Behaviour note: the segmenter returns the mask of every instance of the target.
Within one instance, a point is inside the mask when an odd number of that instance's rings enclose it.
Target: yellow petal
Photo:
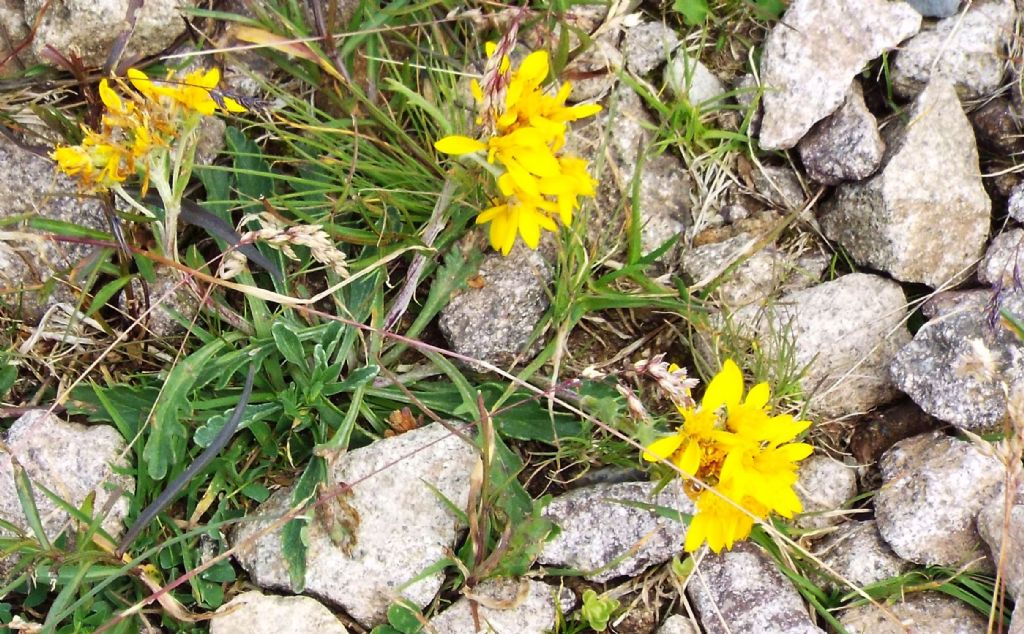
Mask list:
[[[739,368],[730,358],[724,362],[722,369],[710,382],[701,403],[702,409],[709,410],[715,410],[723,405],[733,406],[739,403],[743,392],[743,376]]]
[[[434,147],[438,151],[446,154],[459,155],[482,151],[488,148],[484,143],[466,136],[452,135],[440,139],[434,143]]]
[[[770,399],[771,393],[769,385],[764,382],[758,384],[751,388],[744,402],[746,406],[757,409],[764,409]]]
[[[495,53],[497,49],[497,43],[490,41],[485,43],[485,53],[487,57],[492,57]]]
[[[682,443],[683,439],[679,434],[673,434],[657,440],[647,446],[642,455],[643,460],[650,462],[656,462],[660,460],[666,460],[670,458]]]
[[[99,85],[99,95],[101,100],[108,110],[119,114],[124,112],[124,106],[120,98],[110,86],[107,79],[102,79]]]
[[[676,466],[682,471],[690,476],[694,476],[700,468],[700,460],[702,453],[699,443],[691,440],[681,454],[676,462]]]
[[[549,57],[547,51],[541,50],[532,53],[525,58],[517,73],[526,83],[533,86],[537,86],[547,77],[549,70]]]
[[[472,79],[470,83],[470,90],[472,95],[477,103],[483,102],[483,93],[482,88],[480,84],[476,79]]]

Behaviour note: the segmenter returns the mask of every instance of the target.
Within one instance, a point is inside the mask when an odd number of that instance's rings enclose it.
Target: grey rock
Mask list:
[[[841,513],[843,505],[857,494],[857,475],[855,469],[828,456],[819,454],[811,456],[801,462],[795,489],[803,505],[803,513],[797,517],[795,522],[798,527],[805,529],[819,529],[838,524],[845,520],[846,515]]]
[[[980,430],[997,425],[1005,415],[1006,404],[1003,381],[1013,390],[1024,387],[1024,346],[1010,330],[992,321],[996,306],[981,306],[968,301],[963,308],[927,323],[918,331],[913,340],[898,353],[892,364],[892,375],[896,385],[926,412],[942,420],[963,428]],[[998,305],[1016,315],[1024,315],[1024,291],[1009,291],[1001,294]],[[989,376],[984,370],[974,341],[980,342],[989,352],[997,369],[996,376]]]
[[[745,119],[749,119],[748,134],[752,136],[758,136],[763,115],[763,109],[762,105],[763,95],[755,75],[751,73],[746,73],[736,81],[733,89],[737,103],[744,109],[740,112]]]
[[[619,503],[614,500],[656,505],[688,513],[695,513],[695,507],[676,482],[671,483],[655,496],[656,482],[633,482],[588,487],[575,490],[555,498],[544,511],[545,516],[560,526],[562,532],[546,544],[538,560],[542,564],[575,569],[586,573],[585,578],[602,583],[615,577],[636,575],[651,566],[662,563],[683,552],[685,527],[679,523],[649,511]],[[639,545],[637,551],[616,564],[611,563]]]
[[[761,62],[761,78],[764,89],[764,117],[760,131],[760,145],[764,150],[792,148],[813,125],[833,112],[843,103],[851,82],[867,62],[890,50],[919,30],[923,17],[904,2],[889,2],[885,0],[860,0],[856,2],[835,2],[831,0],[796,0],[791,2],[783,17],[773,28],[766,41]]]
[[[1018,228],[1003,232],[995,237],[978,266],[978,280],[984,284],[1000,287],[1009,287],[1024,280],[1024,229]]]
[[[1011,617],[1009,628],[1006,634],[1024,634],[1024,601],[1017,601],[1016,605]]]
[[[558,614],[569,614],[575,603],[575,598],[570,590],[533,580],[524,579],[517,581],[505,578],[486,581],[471,589],[471,596],[481,600],[477,604],[476,614],[479,619],[480,629],[475,626],[474,612],[470,598],[462,597],[430,621],[426,631],[438,634],[543,634],[554,628]],[[503,605],[512,606],[502,610]]]
[[[823,632],[810,619],[800,596],[789,580],[779,571],[774,562],[759,546],[749,542],[739,542],[732,550],[706,556],[699,563],[687,587],[687,594],[696,608],[705,634],[754,634],[768,632],[775,634],[817,634]]]
[[[723,306],[738,308],[748,304],[757,303],[767,298],[793,274],[797,264],[783,252],[771,244],[749,255],[714,291],[715,295]],[[741,234],[720,242],[696,246],[684,252],[681,264],[682,272],[692,280],[691,289],[702,288],[719,277],[731,266],[746,255],[761,238],[750,234]]]
[[[217,610],[216,614],[210,622],[210,634],[347,634],[347,629],[327,608],[314,599],[303,596],[283,596],[267,595],[257,591],[249,591],[237,596]]]
[[[5,36],[0,43],[0,59],[8,60],[0,69],[0,76],[7,77],[39,62],[31,47],[22,47],[20,51],[12,50],[11,45],[17,48],[18,44],[30,37],[31,30],[25,20],[24,5],[23,0],[0,0],[0,27]]]
[[[924,16],[929,17],[945,18],[954,15],[958,10],[962,0],[908,0],[906,1]]]
[[[931,320],[958,312],[971,311],[983,312],[992,300],[992,290],[983,288],[976,289],[941,291],[931,296],[922,306],[922,313],[927,319]]]
[[[687,102],[704,110],[715,110],[716,105],[720,105],[721,97],[726,91],[725,86],[702,62],[689,56],[685,50],[680,50],[673,58],[665,69],[665,82],[669,90],[678,100]]]
[[[938,591],[927,591],[907,594],[904,600],[884,606],[889,614],[870,604],[862,605],[844,611],[839,615],[841,624],[849,634],[905,634],[909,632],[924,634],[983,634],[988,631],[986,618],[967,604]]]
[[[1024,223],[1024,182],[1021,182],[1012,189],[1008,202],[1008,212],[1009,216],[1018,222]]]
[[[482,286],[465,288],[453,294],[440,316],[439,323],[442,333],[454,352],[504,368],[529,359],[537,351],[539,342],[529,345],[535,327],[549,306],[547,288],[552,279],[553,272],[541,254],[517,243],[508,256],[493,253],[485,256],[478,273]],[[484,367],[470,362],[470,367],[483,371]]]
[[[1001,492],[985,505],[977,517],[977,524],[980,535],[988,546],[992,560],[998,564],[1002,559],[1001,577],[1005,582],[1009,595],[1018,603],[1024,602],[1024,506],[1019,499],[1007,510],[1005,497]],[[1004,539],[1004,535],[1008,535],[1010,539]]]
[[[667,618],[658,630],[656,634],[699,634],[699,631],[689,618],[682,615],[676,614]]]
[[[32,43],[33,52],[41,59],[45,59],[44,52],[49,46],[66,57],[78,55],[86,66],[102,66],[107,60],[116,39],[127,26],[126,16],[130,0],[57,0],[47,8]],[[145,57],[159,52],[171,45],[185,30],[185,22],[181,11],[191,5],[190,0],[148,0],[140,9],[123,58]],[[31,24],[46,5],[45,0],[25,0],[25,18]]]
[[[61,301],[75,304],[77,299],[72,285],[66,282],[65,273],[94,250],[92,246],[44,238],[42,234],[20,223],[5,226],[5,230],[24,232],[27,236],[16,241],[10,240],[0,241],[0,288],[21,289],[21,293],[0,293],[0,303],[15,308],[9,312],[34,323],[42,316],[51,303]],[[107,230],[101,205],[98,200],[79,197],[76,182],[58,173],[54,163],[47,159],[21,149],[5,138],[0,138],[0,219],[8,219],[14,216],[37,214],[42,218],[74,224],[97,230]],[[52,285],[53,293],[46,294]]]
[[[752,173],[754,187],[758,194],[773,206],[781,210],[788,211],[805,206],[807,198],[798,175],[789,167],[763,166]]]
[[[854,82],[841,107],[832,114],[815,124],[797,145],[800,156],[809,177],[818,182],[829,185],[835,185],[844,181],[856,181],[868,177],[879,167],[885,150],[885,145],[878,130],[877,121],[865,104],[862,90],[859,83]]]
[[[31,534],[15,485],[12,457],[21,465],[32,482],[35,502],[46,535],[52,541],[70,525],[70,516],[41,491],[41,487],[47,488],[76,508],[80,508],[88,495],[95,493],[94,509],[98,511],[110,505],[110,510],[102,522],[103,529],[115,539],[125,531],[123,523],[129,507],[129,496],[134,490],[134,481],[128,476],[115,473],[114,468],[128,469],[124,455],[127,444],[113,427],[99,425],[87,426],[64,421],[44,410],[32,410],[16,420],[4,439],[11,453],[0,453],[0,517]]]
[[[132,280],[132,300],[138,304],[134,307],[130,306],[127,294],[122,292],[118,300],[121,308],[127,316],[143,316],[141,323],[145,329],[146,336],[158,339],[179,336],[185,332],[186,324],[190,323],[200,308],[199,300],[190,290],[189,282],[175,269],[160,268],[155,270],[155,279],[143,285],[137,278]]]
[[[893,357],[911,338],[904,323],[907,312],[906,299],[900,286],[894,282],[874,275],[857,273],[782,296],[770,311],[760,313],[748,307],[736,312],[734,318],[737,324],[751,326],[770,351],[776,346],[791,346],[796,366],[808,369],[801,380],[812,411],[821,416],[838,417],[867,410],[893,400],[898,394],[889,375],[889,366]]]
[[[576,75],[582,78],[572,82],[573,88],[568,100],[572,102],[588,101],[600,98],[606,95],[616,83],[618,74],[623,65],[623,56],[617,45],[617,31],[594,39],[591,47],[567,64],[563,72],[568,76]]]
[[[641,75],[645,75],[664,62],[679,44],[679,38],[675,30],[660,22],[645,22],[626,30],[621,46],[621,51],[628,71]]]
[[[989,101],[971,114],[970,119],[975,130],[978,145],[997,153],[1012,154],[1024,151],[1024,138],[1021,134],[1020,119],[1009,98],[999,97]]]
[[[982,254],[989,229],[991,204],[981,181],[978,155],[973,132],[951,84],[943,79],[935,79],[917,99],[906,120],[914,122],[887,135],[888,149],[879,173],[867,180],[840,186],[820,220],[825,235],[841,244],[857,263],[885,271],[900,281],[923,283],[935,287],[963,279]]]
[[[883,483],[875,498],[875,515],[879,532],[897,555],[904,559],[927,565],[960,566],[986,557],[975,523],[975,517],[997,490],[1003,479],[1003,468],[997,459],[983,453],[971,443],[946,436],[940,432],[931,432],[899,442],[883,455],[880,464]]]
[[[474,448],[439,424],[432,424],[346,453],[332,465],[328,475],[330,483],[352,483],[352,491],[333,513],[358,522],[349,549],[334,544],[319,515],[307,524],[308,553],[305,591],[345,609],[348,614],[368,628],[384,621],[387,607],[400,595],[421,608],[431,601],[443,582],[442,571],[405,585],[454,549],[461,521],[437,495],[443,495],[456,509],[467,506],[470,473],[477,459]],[[231,541],[240,549],[236,557],[255,584],[262,588],[290,591],[290,580],[283,556],[280,530],[257,538],[258,534],[290,509],[292,486],[274,493],[258,510],[253,521],[242,524]]]
[[[992,93],[1001,85],[1006,57],[1006,47],[1014,31],[1015,10],[1012,0],[975,0],[965,12],[939,21],[933,28],[926,28],[902,45],[892,65],[892,84],[896,95],[905,98],[911,98],[920,92],[934,76],[942,76],[953,82],[959,95],[964,98],[980,98]]]
[[[915,566],[910,562],[898,557],[880,536],[875,520],[847,522],[837,527],[835,531],[816,544],[813,552],[826,566],[849,582],[859,588],[903,574]],[[824,582],[829,589],[848,590],[848,585],[829,579]]]

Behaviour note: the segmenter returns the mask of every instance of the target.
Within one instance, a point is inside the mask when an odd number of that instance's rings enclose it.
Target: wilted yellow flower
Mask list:
[[[696,501],[697,511],[687,531],[685,550],[692,551],[705,542],[716,552],[749,535],[755,517],[764,520],[772,511],[788,518],[803,510],[793,488],[797,480],[798,463],[810,455],[813,449],[808,443],[791,442],[811,424],[788,415],[771,416],[769,412],[770,389],[766,382],[756,385],[744,396],[744,382],[742,372],[732,360],[726,360],[721,371],[710,382],[698,408],[678,408],[684,422],[675,434],[657,440],[647,446],[641,457],[647,461],[669,460],[686,475],[697,478],[716,491],[705,489],[694,481],[687,482],[686,491]]]
[[[572,87],[567,81],[553,95],[546,92],[542,85],[549,72],[549,58],[546,51],[532,52],[514,72],[506,54],[496,63],[493,58],[500,53],[494,43],[488,43],[487,52],[492,61],[488,64],[497,75],[485,76],[486,91],[478,81],[471,82],[471,92],[484,111],[478,120],[487,132],[485,141],[455,134],[438,140],[434,146],[440,152],[453,155],[486,154],[486,161],[498,169],[497,184],[504,201],[483,211],[478,217],[477,223],[491,223],[489,234],[492,247],[508,255],[518,234],[530,248],[538,248],[541,230],[556,231],[555,215],[566,226],[570,225],[580,196],[595,195],[595,182],[587,172],[587,160],[562,154],[568,122],[596,114],[602,107],[593,104],[567,107],[565,103]]]

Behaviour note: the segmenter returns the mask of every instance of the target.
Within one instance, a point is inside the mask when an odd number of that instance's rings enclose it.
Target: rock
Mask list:
[[[575,569],[585,573],[584,577],[600,583],[619,576],[633,576],[654,565],[662,563],[683,552],[685,525],[652,512],[615,502],[619,500],[672,508],[684,513],[695,513],[695,507],[677,482],[670,483],[656,496],[651,496],[658,484],[651,482],[633,482],[605,485],[596,485],[571,491],[554,499],[544,511],[544,516],[561,526],[561,533],[546,543],[538,561],[544,565]],[[637,551],[616,564],[611,563],[639,545]]]
[[[888,373],[893,356],[911,339],[904,323],[907,312],[906,299],[898,283],[873,275],[854,273],[836,280],[785,295],[767,312],[759,314],[750,307],[736,311],[734,321],[739,325],[750,325],[767,346],[790,346],[796,368],[808,368],[801,381],[811,411],[820,416],[837,417],[864,411],[893,400],[898,395]]]
[[[803,513],[797,517],[795,524],[801,529],[819,529],[838,524],[846,520],[847,515],[841,511],[843,506],[857,494],[857,477],[855,469],[825,455],[819,454],[809,457],[800,463],[797,483],[795,489],[803,505]]]
[[[938,427],[941,423],[924,412],[911,401],[906,400],[899,403],[870,412],[858,422],[850,441],[850,450],[857,463],[864,465],[874,465],[885,451],[901,440],[924,433]]]
[[[35,324],[51,304],[59,301],[77,304],[77,297],[72,285],[63,281],[63,274],[94,250],[93,246],[49,239],[20,222],[5,226],[4,230],[24,232],[22,238],[0,241],[0,287],[7,289],[23,289],[20,294],[0,293],[0,304],[4,305],[8,315],[17,315]],[[5,138],[0,138],[0,221],[23,215],[37,215],[43,218],[99,230],[107,230],[101,204],[97,199],[79,197],[75,181],[58,173],[54,163],[47,159],[21,149]]]
[[[128,26],[126,18],[130,0],[59,0],[48,6],[45,0],[25,0],[25,15],[28,23],[32,23],[45,6],[45,14],[32,41],[33,52],[41,59],[48,59],[44,52],[49,46],[66,57],[79,56],[85,66],[101,66],[107,61],[116,39]],[[168,48],[185,30],[186,24],[181,12],[191,4],[188,0],[147,0],[139,9],[133,30],[122,59],[130,59],[149,56]]]
[[[859,181],[871,175],[880,165],[885,149],[885,145],[878,130],[876,119],[866,106],[860,84],[855,81],[840,108],[832,114],[815,124],[797,145],[801,159],[809,177],[819,183],[834,185],[844,181]]]
[[[761,63],[761,81],[764,88],[764,116],[761,126],[759,143],[764,150],[792,148],[813,125],[833,112],[843,103],[851,82],[867,62],[892,49],[919,30],[923,18],[906,3],[881,0],[860,0],[856,2],[836,2],[829,0],[794,0],[789,5],[782,19],[774,26],[765,43]]]
[[[508,256],[494,253],[486,255],[477,274],[482,285],[474,285],[453,293],[439,320],[440,330],[454,352],[504,368],[526,361],[535,354],[541,342],[537,341],[530,345],[530,338],[537,324],[549,306],[548,286],[551,282],[553,273],[541,254],[518,242]],[[470,367],[482,371],[486,370],[482,365],[470,363]]]
[[[987,503],[977,517],[977,524],[980,535],[988,546],[992,561],[998,564],[1002,559],[1001,578],[1005,581],[1008,594],[1018,603],[1024,602],[1024,505],[1019,497],[1007,512],[1005,496],[1000,493]],[[1009,535],[1009,540],[1004,540],[1004,523],[1008,528],[1005,533]]]
[[[645,22],[626,30],[621,46],[621,50],[627,70],[638,75],[645,75],[664,62],[680,43],[676,31],[661,22]]]
[[[665,70],[665,82],[669,90],[678,100],[686,102],[703,110],[712,110],[716,108],[726,90],[722,82],[700,61],[689,56],[685,50],[680,50],[673,58]]]
[[[967,604],[938,591],[926,591],[907,594],[905,599],[896,603],[886,605],[887,614],[869,603],[848,609],[839,614],[840,622],[848,634],[905,634],[909,632],[924,634],[984,634],[988,631],[986,618]]]
[[[938,287],[955,280],[961,280],[981,255],[989,229],[991,204],[981,181],[978,155],[971,127],[949,82],[937,78],[918,98],[907,118],[914,123],[886,135],[888,148],[880,171],[870,179],[840,186],[819,220],[825,235],[841,244],[858,264],[886,271],[898,280]]]
[[[160,268],[155,270],[155,278],[144,286],[137,278],[132,280],[131,285],[133,293],[132,299],[138,306],[131,307],[127,294],[123,293],[119,296],[119,305],[126,315],[133,318],[144,315],[142,323],[146,330],[146,336],[158,339],[180,336],[187,330],[185,324],[189,324],[200,309],[199,299],[190,290],[189,282],[176,269]]]
[[[1008,202],[1008,212],[1009,216],[1018,222],[1024,223],[1024,181],[1015,186],[1011,192]]]
[[[931,320],[958,312],[971,311],[983,312],[993,299],[992,289],[982,288],[976,289],[942,291],[934,294],[922,304],[921,311],[926,318]]]
[[[1016,605],[1011,617],[1009,628],[1006,634],[1024,634],[1024,601],[1017,601]]]
[[[39,62],[33,52],[31,47],[23,47],[17,51],[11,49],[17,49],[19,43],[26,41],[31,35],[30,29],[25,20],[24,8],[22,0],[0,0],[0,28],[5,36],[0,43],[0,59],[7,60],[0,68],[0,77],[9,77]]]
[[[16,490],[12,454],[33,483],[34,498],[45,534],[53,542],[70,524],[70,516],[41,491],[42,486],[55,493],[75,508],[80,508],[88,495],[95,493],[94,507],[96,514],[109,506],[109,510],[102,522],[102,528],[115,539],[124,532],[124,520],[129,508],[129,496],[134,490],[134,481],[128,476],[115,473],[115,469],[129,469],[123,456],[126,450],[126,443],[113,427],[98,425],[87,426],[64,421],[42,409],[29,411],[16,420],[7,433],[5,441],[11,452],[0,452],[0,517],[32,535]]]
[[[621,603],[628,606],[624,614],[614,616],[613,621],[614,625],[613,630],[625,634],[656,634],[658,625],[661,600],[644,600],[642,591],[638,593],[627,594],[621,597]],[[622,588],[628,588],[630,583],[636,583],[631,579],[627,579],[613,592],[617,592]]]
[[[700,561],[696,572],[687,585],[687,594],[696,608],[705,634],[750,634],[764,632],[775,634],[797,634],[824,633],[810,619],[800,596],[789,580],[778,570],[774,561],[758,546],[749,542],[738,542],[732,550],[716,554],[710,553]]]
[[[1024,279],[1024,229],[1017,228],[1007,231],[996,236],[979,264],[977,274],[980,282],[998,288],[1008,287],[1021,284]]]
[[[735,308],[754,303],[758,303],[767,298],[793,274],[798,265],[789,256],[770,244],[746,257],[746,253],[762,238],[749,234],[741,234],[721,242],[696,246],[684,252],[681,264],[682,271],[693,283],[688,287],[692,290],[703,288],[719,277],[738,260],[745,258],[717,287],[714,293],[723,306]]]
[[[1009,99],[1003,97],[992,99],[969,116],[975,130],[978,144],[996,153],[1012,154],[1024,151],[1024,138],[1022,138],[1018,115],[1015,111]]]
[[[945,18],[954,15],[958,10],[962,0],[905,0],[924,16],[929,17]]]
[[[760,126],[763,116],[762,100],[763,96],[756,76],[751,73],[746,73],[735,83],[733,91],[737,102],[743,109],[741,113],[745,119],[749,119],[748,134],[754,136],[759,134]]]
[[[1000,295],[998,306],[974,306],[970,303],[963,309],[927,323],[918,331],[913,340],[896,355],[892,365],[892,374],[895,384],[926,412],[946,422],[968,429],[980,430],[997,425],[1006,413],[1004,382],[1013,390],[1024,387],[1024,344],[1005,326],[994,317],[999,305],[1015,315],[1024,315],[1024,291],[1006,291]],[[987,350],[996,368],[996,376],[990,376],[984,369],[984,351],[979,355],[976,340]]]
[[[816,544],[813,553],[828,567],[847,581],[859,588],[904,574],[913,568],[913,564],[897,556],[881,537],[874,520],[867,521],[852,521],[842,524],[832,533]],[[850,587],[845,583],[828,579],[825,582],[826,587],[833,590],[847,591]]]
[[[470,473],[477,459],[475,448],[436,423],[345,453],[329,470],[330,483],[354,483],[350,494],[335,504],[334,515],[357,519],[349,549],[334,544],[318,513],[307,526],[308,553],[305,591],[340,607],[367,628],[383,622],[388,606],[400,595],[420,608],[432,601],[444,578],[442,571],[405,585],[450,552],[455,546],[461,523],[440,496],[457,508],[465,508],[468,498]],[[275,492],[258,510],[253,521],[243,523],[231,541],[240,549],[237,558],[254,583],[262,588],[290,591],[290,580],[283,556],[280,530],[260,538],[255,537],[291,507],[292,486]]]
[[[668,617],[657,631],[657,634],[699,634],[699,632],[689,618],[682,615],[677,614]]]
[[[1007,46],[1014,31],[1015,12],[1012,0],[975,0],[963,14],[958,14],[939,21],[933,28],[926,28],[902,45],[893,63],[891,73],[893,90],[898,96],[909,99],[917,95],[934,76],[942,76],[955,84],[957,93],[963,98],[970,99],[985,97],[999,88],[1002,82]]]
[[[464,596],[431,620],[426,631],[438,634],[474,634],[481,632],[528,634],[543,634],[553,629],[559,614],[569,614],[576,602],[571,591],[537,581],[524,579],[519,581],[503,578],[486,581],[472,589],[472,596],[485,600],[477,605],[480,630],[475,625],[471,601]],[[512,606],[501,610],[502,604]]]
[[[639,212],[641,223],[641,249],[644,254],[650,253],[670,239],[681,235],[691,223],[690,208],[691,183],[686,167],[679,158],[669,152],[646,157],[642,156],[654,142],[655,122],[645,109],[639,95],[625,84],[620,84],[609,98],[605,109],[597,115],[573,127],[567,142],[570,150],[590,160],[602,169],[592,174],[598,182],[595,211],[587,224],[588,241],[594,249],[607,253],[621,241],[632,216],[632,182],[640,165]],[[678,244],[660,259],[667,267],[676,263],[680,249]]]
[[[793,170],[786,167],[764,166],[752,172],[752,180],[757,193],[774,207],[787,212],[805,205],[807,198],[799,178]]]
[[[940,432],[932,432],[896,443],[879,461],[883,482],[875,497],[875,516],[879,532],[897,555],[914,563],[958,567],[987,556],[980,547],[981,542],[975,523],[975,517],[997,490],[1003,479],[1003,468],[998,460],[986,454],[970,443],[946,436]]]
[[[572,91],[568,99],[572,102],[588,101],[598,99],[606,95],[616,83],[618,74],[623,65],[623,56],[618,49],[616,32],[592,39],[592,46],[568,63],[563,72],[567,76],[576,76],[581,78],[572,82]]]
[[[347,634],[346,628],[327,608],[312,598],[301,596],[290,597],[269,595],[256,591],[249,591],[237,596],[219,609],[210,623],[210,634]]]

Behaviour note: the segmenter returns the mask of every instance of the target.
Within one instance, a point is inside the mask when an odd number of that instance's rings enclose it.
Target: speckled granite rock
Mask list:
[[[941,18],[948,17],[956,13],[960,6],[962,0],[907,0],[907,2],[926,17],[937,17]]]
[[[844,181],[854,181],[861,180],[871,175],[881,163],[885,148],[885,144],[879,132],[876,119],[866,106],[860,84],[855,81],[839,109],[813,126],[797,145],[801,160],[810,178],[820,183],[834,185]]]
[[[883,482],[875,497],[875,515],[879,532],[899,557],[921,564],[958,567],[978,559],[984,561],[987,555],[975,524],[976,515],[990,501],[1002,482],[1004,469],[998,460],[983,453],[971,443],[946,436],[940,432],[932,432],[896,443],[879,461]],[[975,569],[988,565],[975,563]]]
[[[868,521],[849,521],[837,527],[835,531],[814,545],[813,553],[836,573],[858,587],[862,587],[903,574],[915,565],[897,556],[881,537],[874,520]],[[847,585],[826,578],[825,585],[830,588],[848,591]]]
[[[694,106],[710,109],[717,107],[719,99],[726,91],[724,84],[700,61],[680,50],[667,65],[665,71],[665,84],[677,100],[684,101]]]
[[[428,631],[437,634],[477,634],[477,632],[499,634],[544,634],[554,628],[558,614],[569,614],[576,602],[572,592],[567,589],[532,580],[517,581],[503,578],[487,581],[472,589],[472,597],[480,599],[475,612],[479,619],[480,629],[475,626],[474,613],[469,599],[464,596],[429,621]],[[503,604],[510,607],[502,609]]]
[[[857,477],[855,469],[824,454],[817,454],[809,457],[800,463],[797,483],[795,489],[803,505],[803,513],[796,518],[795,523],[798,527],[806,529],[819,529],[845,522],[846,516],[838,513],[844,504],[857,494]]]
[[[648,73],[664,62],[679,44],[679,37],[675,30],[661,22],[646,22],[626,29],[621,46],[621,50],[627,69],[631,72],[641,75]]]
[[[909,631],[924,634],[985,634],[987,630],[987,619],[967,604],[940,592],[918,592],[910,594],[902,601],[886,606],[891,614],[885,614],[873,605],[868,604],[849,609],[839,615],[840,621],[849,634],[905,634]]]
[[[997,288],[1010,287],[1017,283],[1023,283],[1024,277],[1024,229],[1009,229],[993,239],[979,265],[977,274],[980,282]]]
[[[656,634],[699,634],[698,630],[692,623],[688,617],[679,614],[675,614],[667,618],[658,630]]]
[[[250,591],[239,595],[217,610],[217,614],[210,622],[210,634],[347,634],[347,629],[327,608],[312,598],[301,596],[283,596],[267,595],[257,591]]]
[[[1002,578],[1006,584],[1008,594],[1020,604],[1024,599],[1024,504],[1021,496],[1007,510],[1005,497],[1000,492],[988,502],[978,515],[977,522],[980,535],[988,546],[992,560],[998,563],[1003,557]],[[1007,527],[1005,534],[1009,536],[1009,540],[1004,540],[1004,522]]]

